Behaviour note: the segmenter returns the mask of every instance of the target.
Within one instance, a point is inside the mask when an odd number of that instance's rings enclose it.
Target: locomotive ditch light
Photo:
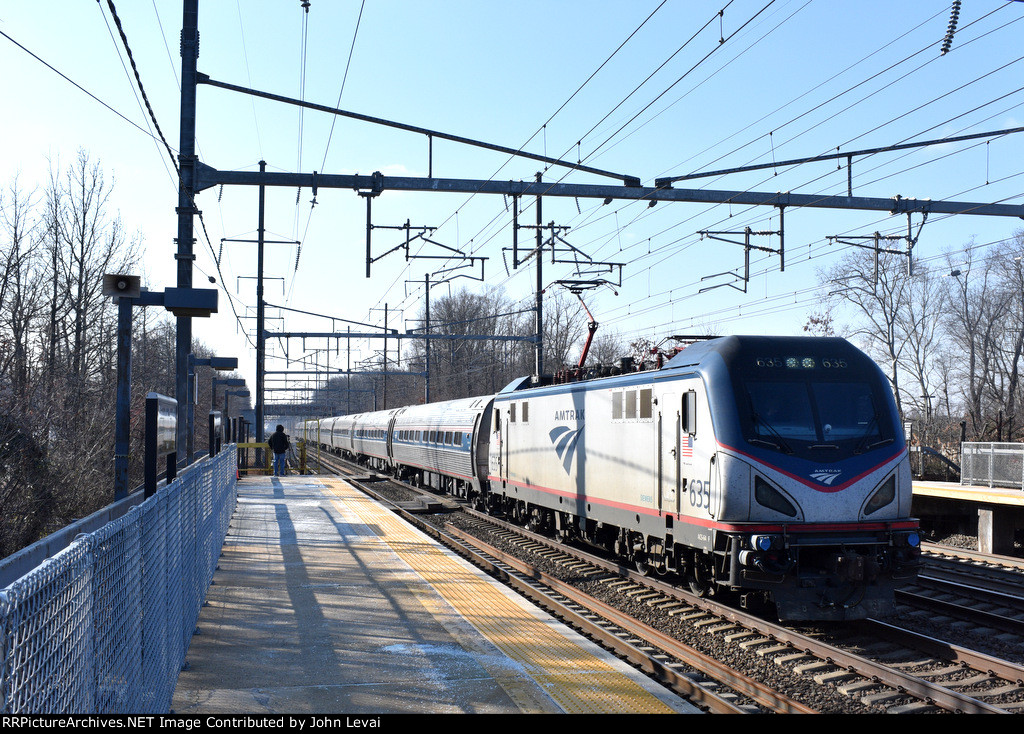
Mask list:
[[[776,538],[771,535],[755,535],[751,537],[751,544],[753,548],[759,551],[766,551],[771,549]]]
[[[920,535],[916,532],[910,531],[912,532],[895,534],[894,539],[897,543],[901,542],[912,548],[919,548],[921,543]]]

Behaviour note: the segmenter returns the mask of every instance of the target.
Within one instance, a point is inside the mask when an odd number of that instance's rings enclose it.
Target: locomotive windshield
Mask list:
[[[872,372],[845,359],[802,355],[779,358],[757,358],[740,371],[736,394],[744,438],[753,445],[820,460],[862,453],[893,443],[892,429],[883,388]]]

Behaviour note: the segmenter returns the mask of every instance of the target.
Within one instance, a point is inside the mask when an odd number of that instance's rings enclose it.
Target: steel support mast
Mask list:
[[[198,0],[183,0],[183,17],[181,39],[181,81],[179,155],[179,192],[176,212],[178,216],[177,239],[177,287],[184,289],[191,288],[194,256],[195,172],[198,161],[195,154],[197,64],[199,49],[198,16]],[[176,319],[175,394],[177,401],[177,440],[179,460],[187,461],[188,453],[185,449],[191,440],[192,428],[188,420],[189,396],[188,381],[188,362],[192,349],[192,316],[180,316]]]

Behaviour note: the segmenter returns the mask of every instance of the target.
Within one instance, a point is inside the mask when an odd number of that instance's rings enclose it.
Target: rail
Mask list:
[[[0,591],[0,714],[115,714],[168,713],[177,679],[236,504],[236,451],[226,450],[200,461],[151,496],[95,530],[78,535],[71,543]]]
[[[961,484],[972,486],[1001,487],[1010,487],[1024,490],[1024,443],[964,442],[962,446],[961,473]]]

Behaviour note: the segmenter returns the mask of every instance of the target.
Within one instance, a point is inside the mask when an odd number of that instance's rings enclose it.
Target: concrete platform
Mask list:
[[[958,483],[913,481],[913,514],[923,518],[938,516],[946,518],[963,515],[974,528],[978,536],[978,550],[983,552],[1009,555],[1015,551],[1014,541],[1018,530],[1024,529],[1024,493],[1021,489],[964,485]]]
[[[343,481],[316,477],[255,478],[240,481],[238,504],[214,578],[174,694],[173,709],[176,714],[597,713],[681,713],[698,711],[674,700],[663,688],[503,587]]]
[[[931,482],[914,480],[913,485],[914,495],[929,496],[950,499],[955,499],[981,503],[1024,507],[1024,491],[1018,488],[1009,488],[963,485],[959,483],[947,482]]]

